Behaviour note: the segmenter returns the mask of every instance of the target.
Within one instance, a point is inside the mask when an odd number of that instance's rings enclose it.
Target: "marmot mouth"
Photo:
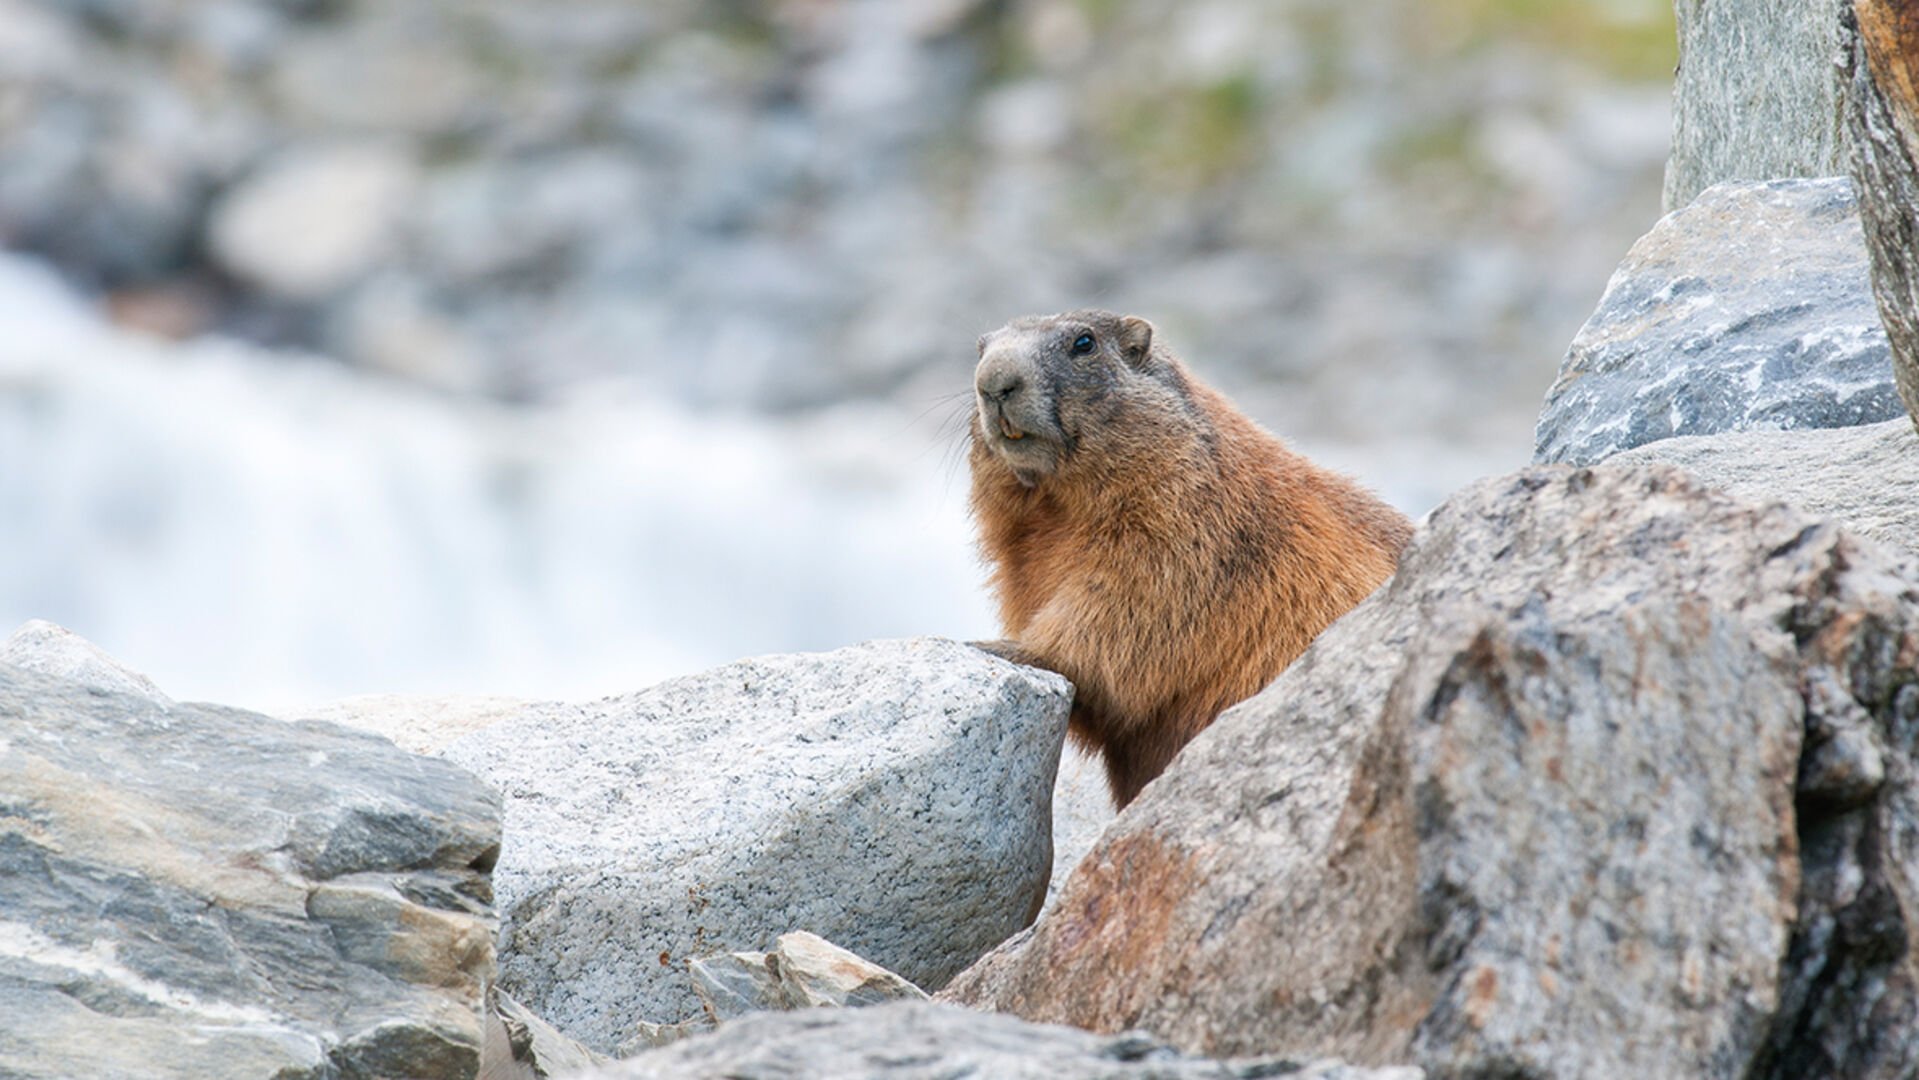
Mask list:
[[[979,434],[991,452],[1025,489],[1034,489],[1041,480],[1054,474],[1061,464],[1062,447],[1045,427],[1023,428],[997,407],[979,415]]]
[[[999,403],[983,404],[977,416],[977,432],[997,456],[1016,469],[1038,469],[1046,474],[1051,472],[1061,449],[1053,433],[1041,417],[1020,415],[1024,410],[1009,410]]]

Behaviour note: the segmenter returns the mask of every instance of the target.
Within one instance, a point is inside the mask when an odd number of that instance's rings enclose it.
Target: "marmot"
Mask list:
[[[980,338],[970,445],[971,503],[1006,639],[984,646],[1009,658],[1059,672],[1077,687],[1069,731],[1084,749],[1102,751],[1113,799],[1122,808],[1223,710],[1264,688],[1326,627],[1388,579],[1413,528],[1407,518],[1352,481],[1308,462],[1190,374],[1141,318],[1086,310],[1018,319]]]

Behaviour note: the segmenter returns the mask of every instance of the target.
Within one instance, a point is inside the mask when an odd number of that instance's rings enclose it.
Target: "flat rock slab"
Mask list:
[[[829,1077],[839,1080],[946,1080],[957,1077],[1035,1080],[1420,1080],[1426,1075],[1417,1068],[1358,1068],[1334,1061],[1307,1062],[1273,1058],[1215,1061],[1184,1056],[1157,1040],[1137,1033],[1105,1037],[1072,1028],[1027,1023],[1010,1017],[927,1003],[900,1003],[853,1010],[811,1009],[793,1013],[761,1014],[728,1023],[717,1031],[567,1080],[685,1080],[721,1076],[745,1080]]]
[[[1394,580],[1333,626],[1267,690],[1222,715],[1107,829],[1043,919],[954,980],[940,998],[1103,1032],[1142,1028],[1191,1053],[1325,1055],[1361,1063],[1415,1063],[1440,1076],[1884,1077],[1919,1069],[1919,982],[1910,912],[1919,911],[1919,787],[1910,752],[1919,713],[1919,562],[1779,503],[1731,497],[1668,465],[1540,467],[1471,487],[1434,511],[1406,551]]]
[[[292,724],[240,711],[115,690],[131,675],[104,660],[86,666],[92,685],[0,663],[0,1018],[0,1074],[25,1078],[256,1078],[471,1077],[480,1064],[483,988],[494,968],[488,873],[499,844],[499,799],[471,775],[446,762],[410,754],[377,737],[325,723]]]
[[[1594,313],[1575,338],[1547,397],[1536,429],[1535,461],[1590,465],[1620,451],[1665,438],[1740,430],[1830,428],[1876,423],[1906,414],[1894,382],[1891,355],[1869,283],[1867,254],[1850,180],[1831,178],[1722,184],[1705,191],[1692,204],[1667,216],[1635,244],[1613,276]]]
[[[764,950],[790,930],[817,933],[924,987],[934,988],[1031,919],[1045,891],[1051,857],[1051,796],[1072,691],[1064,680],[946,640],[876,642],[824,654],[760,657],[588,705],[539,705],[447,746],[444,755],[496,784],[506,796],[505,841],[495,879],[503,925],[501,958],[503,987],[554,1025],[598,1051],[638,1045],[642,1021],[673,1022],[702,1014],[686,970],[687,960],[717,952]]]
[[[1919,556],[1919,436],[1910,422],[1902,419],[1858,427],[1796,431],[1755,431],[1662,440],[1618,455],[1614,463],[1665,462],[1687,469],[1707,485],[1747,499],[1783,501],[1816,516],[1835,519],[1861,535]]]

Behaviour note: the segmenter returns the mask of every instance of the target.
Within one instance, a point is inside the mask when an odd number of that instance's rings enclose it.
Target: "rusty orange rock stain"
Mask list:
[[[1475,1029],[1482,1029],[1490,1019],[1497,1000],[1498,976],[1496,971],[1490,967],[1481,965],[1469,978],[1468,996],[1462,1011],[1468,1023]]]
[[[1117,837],[1080,866],[1061,905],[1063,917],[1036,938],[1025,959],[1015,1012],[1028,1019],[1067,1023],[1097,1032],[1117,1032],[1136,1025],[1145,1008],[1160,996],[1165,979],[1175,970],[1184,950],[1168,933],[1177,913],[1201,883],[1190,856],[1148,831]]]

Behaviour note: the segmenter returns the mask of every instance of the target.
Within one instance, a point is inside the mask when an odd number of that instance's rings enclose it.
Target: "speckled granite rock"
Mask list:
[[[1538,420],[1534,461],[1591,464],[1619,451],[1667,437],[1752,429],[1828,428],[1873,423],[1904,414],[1868,276],[1866,251],[1849,180],[1834,178],[1722,184],[1662,220],[1633,246],[1570,348]]]
[[[0,663],[0,1017],[0,1074],[21,1078],[321,1080],[367,1077],[470,1078],[480,1064],[483,986],[494,968],[488,873],[499,842],[499,800],[471,776],[446,762],[405,753],[381,738],[325,724],[292,724],[217,706],[182,704],[109,684],[137,678],[105,659],[77,682]]]
[[[1358,1062],[1411,1062],[1442,1076],[1882,1077],[1919,1069],[1919,973],[1910,914],[1919,907],[1919,777],[1908,749],[1919,729],[1919,562],[1780,504],[1754,503],[1711,490],[1670,465],[1533,468],[1471,487],[1434,511],[1405,554],[1395,580],[1334,625],[1266,691],[1224,714],[1109,828],[1042,921],[955,979],[941,998],[1106,1032],[1141,1027],[1192,1053],[1323,1053]]]
[[[931,989],[1031,919],[1044,892],[1051,857],[1050,800],[1071,690],[1058,676],[1008,664],[952,641],[917,640],[871,643],[824,654],[759,657],[593,704],[537,706],[451,744],[442,753],[497,785],[506,796],[505,842],[495,878],[503,926],[501,961],[504,988],[566,1033],[602,1052],[640,1043],[641,1021],[677,1021],[701,1011],[683,970],[687,959],[720,951],[758,949],[795,928],[818,934]]]
[[[945,1080],[956,1077],[986,1077],[1003,1080],[1423,1080],[1424,1072],[1416,1068],[1359,1068],[1328,1060],[1304,1061],[1271,1058],[1219,1061],[1182,1056],[1159,1041],[1137,1033],[1109,1036],[929,1003],[897,1003],[856,1010],[819,1009],[758,1015],[724,1025],[720,1030],[595,1071],[578,1074],[567,1080],[684,1080],[720,1076],[744,1080],[793,1080],[817,1077],[838,1080]]]
[[[535,703],[523,699],[469,695],[364,695],[286,710],[284,717],[327,720],[375,732],[416,753],[436,753],[457,739],[513,717]],[[1115,816],[1104,771],[1099,761],[1068,745],[1063,751],[1053,794],[1053,865],[1047,897],[1049,903],[1078,860],[1089,850],[1099,833]]]

